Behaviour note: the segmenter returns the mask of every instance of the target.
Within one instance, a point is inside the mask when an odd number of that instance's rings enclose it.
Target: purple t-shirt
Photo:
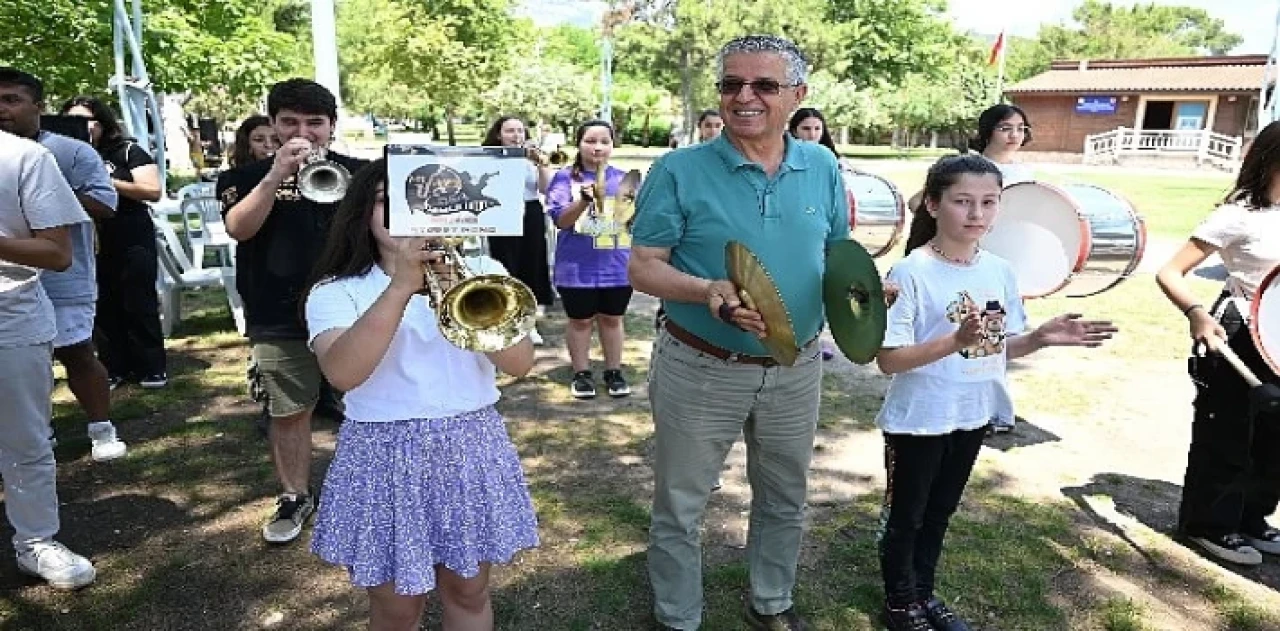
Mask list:
[[[592,221],[592,208],[588,207],[581,215],[573,228],[558,230],[554,269],[554,284],[559,287],[578,288],[601,288],[624,287],[629,285],[627,270],[630,252],[630,234],[625,232],[617,234],[618,229],[608,221]],[[555,222],[579,196],[577,189],[583,183],[596,181],[594,172],[582,172],[576,179],[571,177],[571,168],[565,168],[556,173],[549,183],[546,195],[547,211]],[[626,172],[621,170],[609,166],[606,177],[606,195],[611,198],[615,195]]]

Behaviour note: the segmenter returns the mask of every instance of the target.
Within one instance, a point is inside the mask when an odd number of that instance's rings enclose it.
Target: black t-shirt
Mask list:
[[[258,232],[252,238],[237,243],[237,289],[244,301],[247,335],[252,341],[307,339],[307,330],[300,316],[299,300],[305,290],[304,286],[326,240],[329,226],[337,207],[336,203],[322,204],[303,198],[298,190],[296,176],[290,176],[278,187],[272,209]],[[222,204],[223,216],[263,180],[273,164],[273,159],[264,159],[225,172],[218,177],[216,193]],[[329,151],[325,157],[347,168],[353,174],[369,162]]]
[[[99,255],[109,255],[123,252],[123,248],[135,245],[155,247],[155,230],[147,203],[120,194],[115,217],[97,220],[100,242]],[[100,148],[100,154],[113,179],[128,182],[133,182],[132,169],[155,163],[154,159],[133,140],[123,139]]]

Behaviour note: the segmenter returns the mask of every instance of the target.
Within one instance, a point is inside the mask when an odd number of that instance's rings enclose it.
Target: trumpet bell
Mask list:
[[[299,172],[297,178],[299,191],[302,196],[317,203],[333,203],[339,201],[344,197],[352,177],[349,171],[342,165],[332,161],[322,159],[307,163]]]
[[[536,299],[533,293],[524,283],[513,277],[494,274],[471,276],[451,288],[441,296],[438,318],[440,331],[450,343],[465,350],[484,353],[500,351],[518,343],[534,329],[536,314]]]

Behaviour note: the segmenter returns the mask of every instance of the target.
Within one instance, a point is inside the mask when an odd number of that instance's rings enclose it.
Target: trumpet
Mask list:
[[[316,148],[307,158],[297,175],[298,189],[302,196],[318,203],[331,203],[339,201],[344,197],[352,177],[349,171],[341,164],[327,160],[325,148]]]
[[[548,167],[560,166],[568,162],[568,156],[563,150],[559,149],[552,151],[549,155],[544,152],[537,146],[533,144],[529,144],[525,146],[526,152],[526,156],[532,161],[539,166]]]
[[[443,336],[456,347],[469,351],[487,353],[499,351],[515,345],[534,329],[537,304],[533,292],[522,282],[514,277],[497,274],[475,274],[466,264],[459,250],[462,243],[462,239],[445,239],[428,245],[427,249],[443,251],[454,274],[460,280],[446,291],[428,264],[424,268],[425,291],[432,309],[436,311],[439,328]]]

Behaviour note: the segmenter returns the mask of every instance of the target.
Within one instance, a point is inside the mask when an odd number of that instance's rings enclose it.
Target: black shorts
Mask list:
[[[623,316],[626,311],[634,289],[629,286],[605,288],[581,288],[557,287],[567,318],[580,320],[589,319],[598,314],[609,316]]]

